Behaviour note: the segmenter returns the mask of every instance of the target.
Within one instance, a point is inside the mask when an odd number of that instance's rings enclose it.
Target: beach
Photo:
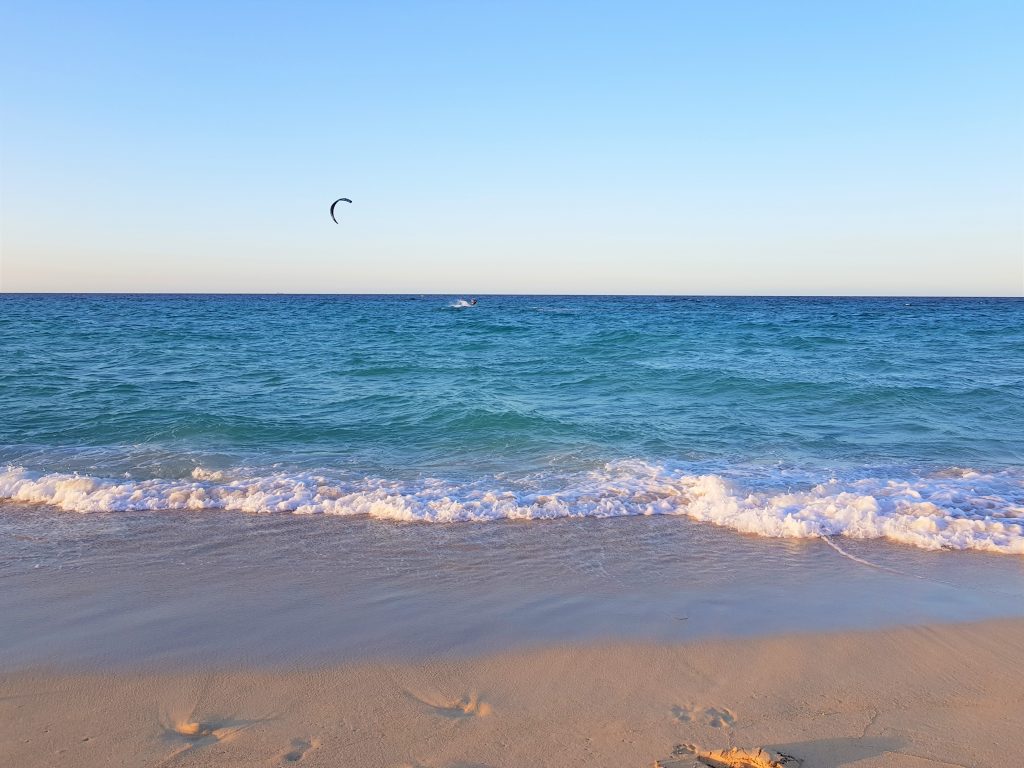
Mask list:
[[[1023,2],[888,3],[326,3],[74,3],[39,0],[5,5],[0,137],[0,768],[1024,768],[1024,121]]]
[[[55,509],[7,506],[3,520],[5,559],[0,605],[0,718],[8,725],[0,742],[2,763],[21,766],[212,765],[512,766],[692,766],[695,750],[756,749],[802,758],[804,766],[1008,766],[1024,758],[1018,731],[1024,696],[1024,597],[1018,558],[984,553],[951,555],[873,541],[845,543],[843,553],[823,540],[778,543],[683,519],[561,520],[439,526],[324,516],[159,513],[70,515]]]
[[[335,765],[429,768],[524,766],[852,766],[1013,766],[1024,763],[1017,732],[1024,705],[1024,497],[1022,302],[1011,300],[806,299],[627,297],[482,297],[475,307],[431,296],[3,296],[0,341],[7,352],[0,402],[0,763],[20,766]]]
[[[1018,720],[1024,704],[1024,621],[1009,621],[660,645],[651,644],[571,645],[418,663],[384,662],[314,666],[194,668],[181,664],[169,669],[87,673],[38,668],[0,675],[0,710],[6,726],[0,744],[5,764],[22,766],[201,765],[418,766],[652,766],[693,766],[696,754],[739,748],[792,756],[809,768],[854,766],[858,768],[960,766],[1006,768],[1023,759]]]

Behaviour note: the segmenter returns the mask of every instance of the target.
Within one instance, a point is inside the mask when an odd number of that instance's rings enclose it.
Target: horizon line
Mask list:
[[[994,294],[982,295],[958,294],[770,294],[740,293],[736,294],[688,293],[571,293],[552,292],[532,293],[500,293],[457,291],[440,293],[436,292],[311,292],[193,291],[0,291],[0,296],[221,296],[277,296],[286,297],[313,296],[386,297],[393,296],[416,297],[446,297],[459,296],[482,297],[559,297],[582,298],[805,298],[896,299],[900,298],[931,299],[1024,299],[1024,292],[1017,294]]]

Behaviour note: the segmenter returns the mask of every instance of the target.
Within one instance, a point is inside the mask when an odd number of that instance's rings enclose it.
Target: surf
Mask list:
[[[261,472],[243,468],[214,471],[197,466],[189,477],[136,479],[31,471],[13,465],[0,473],[0,500],[9,503],[43,504],[76,513],[159,511],[163,510],[226,511],[266,514],[361,516],[410,523],[475,523],[645,516],[680,516],[768,539],[801,539],[824,538],[882,539],[931,550],[972,550],[1024,555],[1024,471],[984,473],[968,469],[949,469],[924,475],[896,477],[825,477],[797,488],[779,488],[785,478],[778,477],[765,489],[765,477],[757,483],[715,474],[696,474],[638,460],[621,460],[585,472],[532,474],[518,479],[491,475],[465,481],[428,476],[402,480],[378,476],[346,477],[317,472]]]

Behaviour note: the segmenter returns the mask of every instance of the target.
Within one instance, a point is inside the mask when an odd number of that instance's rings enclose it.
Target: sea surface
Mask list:
[[[24,652],[77,628],[118,626],[107,619],[58,619],[38,607],[65,601],[75,617],[70,585],[83,578],[139,621],[153,608],[152,589],[189,598],[149,627],[155,640],[168,637],[164,621],[225,616],[226,600],[243,600],[238,584],[251,583],[268,606],[296,605],[312,578],[351,629],[324,626],[324,635],[371,647],[385,635],[352,631],[372,614],[381,628],[401,622],[389,612],[406,599],[413,621],[401,635],[444,626],[432,648],[463,643],[487,610],[517,610],[527,626],[591,627],[602,633],[678,612],[677,605],[717,605],[708,632],[741,625],[721,605],[749,615],[752,594],[768,617],[792,619],[770,582],[849,617],[950,618],[1015,613],[1024,601],[1024,300],[1010,299],[479,296],[475,307],[456,296],[290,296],[0,295],[0,565],[1,607],[22,618],[0,647]],[[132,578],[151,585],[136,605],[119,593]],[[589,603],[596,593],[620,603]]]

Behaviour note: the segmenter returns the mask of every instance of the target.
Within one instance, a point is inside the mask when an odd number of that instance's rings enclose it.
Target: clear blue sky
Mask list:
[[[2,290],[677,293],[1024,294],[1024,4],[1015,2],[808,2],[527,3],[451,2],[6,3],[2,16]],[[327,216],[329,202],[342,195],[354,198],[338,227]]]

